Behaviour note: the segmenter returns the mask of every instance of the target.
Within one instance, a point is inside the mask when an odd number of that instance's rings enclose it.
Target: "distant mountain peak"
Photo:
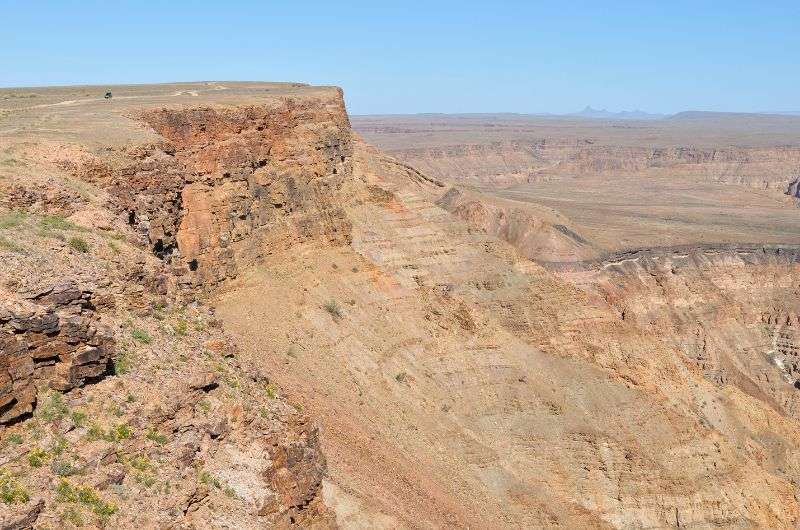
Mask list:
[[[666,115],[649,113],[638,109],[630,111],[612,112],[605,109],[594,109],[591,105],[587,105],[582,111],[574,113],[568,114],[570,116],[599,119],[620,119],[641,120],[662,119]]]

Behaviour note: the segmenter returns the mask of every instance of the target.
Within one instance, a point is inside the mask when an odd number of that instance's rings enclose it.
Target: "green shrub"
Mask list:
[[[26,488],[19,484],[9,473],[4,470],[0,470],[0,500],[6,504],[22,504],[28,502],[30,499],[30,495]]]
[[[40,220],[39,225],[42,229],[49,230],[62,230],[83,231],[88,230],[84,227],[79,226],[69,221],[61,216],[45,216]]]
[[[61,514],[61,518],[63,522],[68,522],[77,527],[81,527],[85,525],[85,522],[81,511],[73,507],[67,507]]]
[[[68,503],[79,503],[89,508],[97,515],[101,517],[108,517],[117,512],[118,508],[112,503],[107,502],[100,498],[95,489],[89,486],[73,486],[69,481],[62,479],[56,487],[56,496],[58,501]]]
[[[117,355],[113,357],[112,361],[114,373],[116,375],[123,375],[130,372],[132,365],[131,353],[124,349],[121,349]],[[132,334],[134,338],[137,338],[136,329]]]
[[[70,247],[80,253],[88,253],[90,248],[88,243],[84,239],[77,237],[73,237],[69,239],[68,244]]]
[[[34,448],[29,452],[27,456],[28,462],[31,467],[37,468],[42,467],[45,461],[49,458],[49,454],[44,450],[40,448]]]
[[[132,337],[136,340],[144,344],[150,344],[152,341],[152,337],[144,330],[138,328],[134,328],[131,333]]]
[[[77,474],[78,470],[72,462],[66,460],[60,459],[55,459],[51,462],[50,467],[51,471],[57,476],[61,477],[65,477]]]
[[[42,405],[39,406],[39,414],[42,419],[47,422],[54,422],[60,420],[70,413],[69,408],[63,401],[63,397],[59,392],[52,391]]]
[[[265,391],[270,399],[274,399],[278,396],[278,391],[277,387],[274,383],[270,383],[265,386]]]
[[[175,324],[174,328],[176,335],[181,336],[186,336],[188,329],[188,325],[187,321],[183,319],[179,319]]]
[[[160,445],[163,445],[167,443],[168,439],[167,436],[161,433],[155,429],[152,428],[147,431],[146,438]]]
[[[332,300],[325,303],[323,307],[335,320],[339,320],[342,316],[341,310],[338,305],[335,301]]]
[[[62,454],[67,448],[69,444],[68,440],[64,436],[58,435],[52,444],[49,450],[53,455],[58,456]]]
[[[98,425],[94,423],[89,429],[87,433],[86,438],[90,440],[103,440],[109,442],[116,443],[129,438],[133,435],[132,431],[128,425],[124,424],[119,424],[116,426],[111,428],[107,431]]]
[[[211,486],[213,486],[218,489],[222,489],[222,483],[215,477],[208,472],[209,471],[202,470],[199,475],[199,481],[204,484]]]
[[[72,422],[75,427],[82,427],[85,422],[87,416],[85,413],[78,411],[73,411],[71,414],[71,418]]]
[[[10,433],[5,440],[5,442],[9,444],[18,445],[22,444],[24,440],[23,439],[22,435],[18,433]]]
[[[24,254],[25,252],[24,247],[5,237],[0,236],[0,249],[4,249],[15,253]]]

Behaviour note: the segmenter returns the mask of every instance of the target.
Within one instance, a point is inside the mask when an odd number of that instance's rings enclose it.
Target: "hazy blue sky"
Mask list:
[[[415,2],[296,1],[292,2],[200,1],[195,2],[71,1],[53,2],[0,0],[0,85],[91,84],[185,80],[284,80],[343,86],[351,113],[402,112],[570,112],[587,105],[614,110],[638,108],[655,112],[673,112],[686,109],[754,111],[763,110],[800,110],[800,0],[749,2],[736,1],[526,2]]]

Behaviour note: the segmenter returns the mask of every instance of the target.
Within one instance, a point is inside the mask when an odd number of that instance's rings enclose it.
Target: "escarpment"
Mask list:
[[[101,137],[95,147],[13,137],[1,139],[5,150],[26,158],[25,169],[3,182],[0,221],[0,485],[7,494],[0,506],[1,526],[37,527],[53,520],[76,526],[88,524],[121,528],[174,525],[199,528],[336,527],[322,499],[322,483],[327,471],[317,424],[284,399],[282,390],[269,379],[269,367],[246,363],[210,309],[193,301],[258,263],[261,258],[304,241],[336,246],[349,242],[349,226],[341,207],[353,197],[350,129],[339,90],[268,89],[289,94],[188,106],[139,105],[124,111],[149,129],[145,141],[117,145]],[[75,136],[95,133],[80,113],[68,125]],[[123,128],[130,120],[101,110],[101,118]],[[65,209],[62,197],[79,197]]]
[[[662,341],[683,352],[689,361],[696,364],[706,378],[721,386],[732,385],[790,417],[797,418],[799,400],[797,315],[800,310],[800,246],[762,247],[754,246],[739,248],[687,248],[634,254],[607,260],[590,273],[565,273],[567,277],[576,277],[582,286],[601,295],[622,317],[647,333],[658,334]]]
[[[106,185],[130,224],[146,238],[153,252],[168,263],[185,285],[207,287],[236,276],[240,263],[253,264],[266,254],[284,248],[299,240],[316,238],[331,242],[346,243],[350,234],[341,205],[351,185],[352,157],[347,117],[340,96],[327,101],[297,102],[291,100],[272,106],[257,106],[186,109],[158,109],[144,112],[139,117],[166,139],[165,143],[142,149],[139,160],[115,172]]]
[[[800,359],[798,247],[789,243],[748,244],[742,231],[715,245],[711,229],[688,245],[655,242],[649,227],[639,230],[641,246],[615,234],[597,238],[610,225],[574,218],[547,204],[495,196],[485,189],[455,186],[367,145],[351,132],[340,90],[265,83],[197,83],[190,86],[137,87],[111,101],[86,100],[33,108],[25,123],[47,123],[47,130],[25,129],[27,136],[0,136],[0,156],[14,156],[20,163],[0,165],[0,361],[0,517],[1,525],[136,528],[573,528],[794,527],[798,524]],[[711,153],[671,148],[645,155],[649,169],[742,164],[735,151]],[[581,172],[641,168],[629,155],[586,142],[587,157],[567,154]],[[647,202],[635,223],[666,221]],[[718,215],[734,231],[740,219]],[[542,158],[562,148],[543,144]]]
[[[392,154],[435,178],[463,183],[504,186],[566,177],[627,175],[644,173],[654,176],[669,174],[677,176],[765,189],[781,190],[791,181],[800,163],[800,148],[784,146],[765,148],[728,147],[724,148],[672,147],[628,147],[599,144],[593,140],[564,141],[540,139],[525,143],[515,141],[427,148],[412,148],[391,150]]]

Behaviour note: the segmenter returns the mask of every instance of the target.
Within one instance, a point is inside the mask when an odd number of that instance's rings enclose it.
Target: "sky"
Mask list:
[[[523,2],[419,1],[386,2],[310,1],[70,1],[0,0],[0,86],[142,83],[206,80],[244,80],[289,81],[342,86],[351,114],[441,112],[473,112],[568,113],[590,106],[615,111],[637,109],[661,113],[695,110],[754,112],[761,111],[800,111],[800,0],[703,2],[669,1]]]

